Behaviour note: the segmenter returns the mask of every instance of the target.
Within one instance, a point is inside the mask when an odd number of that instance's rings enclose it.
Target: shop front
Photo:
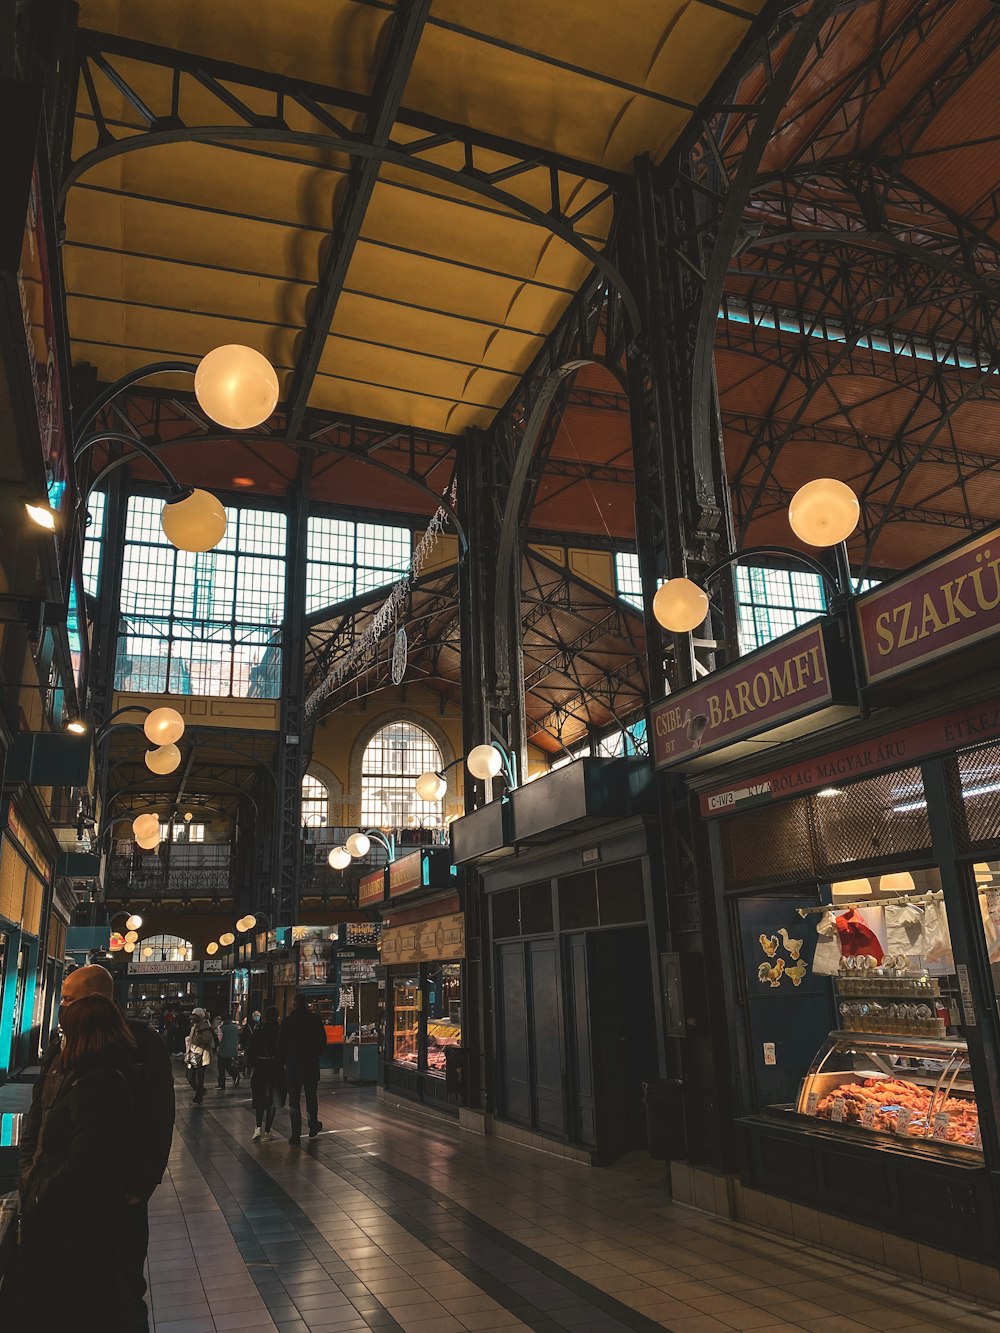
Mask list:
[[[391,863],[385,870],[385,900],[381,909],[383,924],[379,942],[380,982],[384,981],[384,1010],[380,1085],[385,1094],[406,1097],[456,1113],[464,1085],[463,1005],[465,992],[465,918],[460,897],[460,875],[446,848],[424,848]]]
[[[721,745],[715,758],[660,750],[659,767],[684,772],[706,826],[710,865],[703,907],[719,919],[724,958],[719,979],[727,1012],[735,1102],[732,1129],[740,1182],[727,1196],[736,1213],[857,1254],[867,1244],[891,1265],[937,1281],[960,1266],[942,1251],[985,1264],[1000,1261],[1000,1121],[1000,675],[989,668],[1000,623],[1000,591],[986,542],[971,543],[854,601],[841,631],[845,648],[852,644],[859,678],[859,717],[833,724],[819,716],[777,753],[747,714],[729,736],[740,748],[735,763]],[[726,699],[753,698],[753,681],[768,663],[786,659],[791,636],[652,709],[654,735],[659,714],[685,715],[697,693],[715,696],[701,711],[713,720],[726,712]],[[692,1202],[699,1196],[698,1171],[674,1164],[675,1193]],[[771,762],[747,760],[748,746],[762,744]]]

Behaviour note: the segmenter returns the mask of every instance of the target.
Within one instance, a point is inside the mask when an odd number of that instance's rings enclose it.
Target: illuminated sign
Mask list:
[[[385,896],[385,876],[384,869],[380,868],[361,877],[358,884],[358,906],[363,907],[382,902]]]

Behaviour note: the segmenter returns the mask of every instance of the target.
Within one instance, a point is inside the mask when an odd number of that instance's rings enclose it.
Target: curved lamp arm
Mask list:
[[[762,545],[742,549],[724,557],[709,568],[702,577],[702,582],[706,584],[729,567],[750,557],[765,555],[779,555],[785,558],[792,558],[806,566],[820,577],[835,596],[845,595],[850,592],[850,588],[842,588],[840,580],[836,577],[816,558],[806,553],[779,546]]]
[[[77,424],[77,436],[81,435],[88,430],[104,408],[118,393],[136,383],[160,373],[196,373],[197,363],[175,361],[163,361],[149,364],[123,376],[110,385],[95,398],[81,416]],[[75,457],[79,457],[79,449]]]
[[[189,492],[191,488],[182,486],[168,467],[152,449],[143,441],[128,433],[108,430],[96,432],[83,438],[75,448],[74,463],[78,463],[82,456],[95,444],[106,441],[128,444],[139,454],[146,458],[161,474],[175,497],[179,498],[180,493]],[[85,501],[89,490],[81,496],[81,504]]]

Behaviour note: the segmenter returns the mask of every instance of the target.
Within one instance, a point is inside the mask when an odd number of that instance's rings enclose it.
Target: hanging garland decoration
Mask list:
[[[450,512],[442,504],[436,511],[414,551],[407,571],[395,585],[362,634],[309,695],[305,704],[305,714],[307,721],[314,715],[322,702],[357,666],[375,653],[378,643],[398,620],[407,600],[413,580],[420,574],[445,527]],[[392,659],[393,683],[399,684],[406,669],[406,631],[400,625],[396,633]],[[444,499],[454,508],[457,494],[457,480],[454,480]],[[401,656],[401,668],[397,680],[397,656]]]

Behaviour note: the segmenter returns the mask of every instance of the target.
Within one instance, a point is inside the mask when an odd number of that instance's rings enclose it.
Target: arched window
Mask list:
[[[302,781],[302,825],[308,827],[326,827],[329,823],[329,794],[325,785],[312,775],[306,774]]]
[[[182,937],[174,935],[154,935],[142,940],[136,949],[134,957],[143,962],[174,962],[187,961],[193,959],[193,945]]]
[[[361,824],[365,826],[400,828],[411,826],[440,827],[443,821],[442,802],[421,802],[414,790],[415,781],[423,772],[441,770],[443,763],[440,750],[430,735],[421,728],[408,722],[394,722],[382,728],[372,737],[365,750],[362,763]]]

